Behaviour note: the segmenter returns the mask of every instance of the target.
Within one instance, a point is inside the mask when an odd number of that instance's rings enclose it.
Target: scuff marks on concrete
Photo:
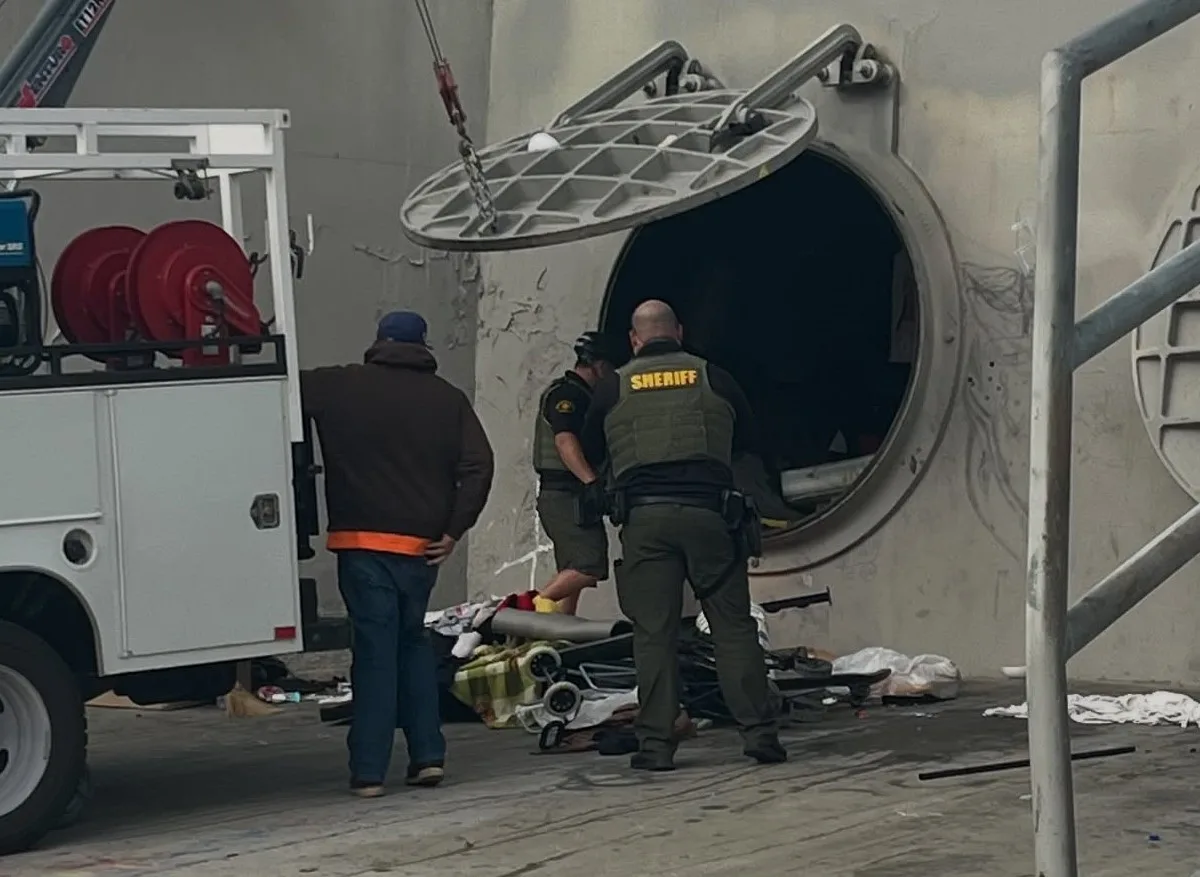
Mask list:
[[[478,254],[465,253],[431,254],[430,258],[447,258],[454,276],[454,283],[450,301],[453,319],[442,339],[448,349],[474,345],[476,333],[476,315],[478,311],[478,302],[484,291],[482,266]]]
[[[450,319],[431,325],[431,330],[439,333],[436,342],[440,349],[448,351],[472,346],[475,339],[477,304],[483,293],[482,268],[479,256],[473,253],[451,253],[420,248],[415,256],[403,249],[391,250],[359,242],[352,245],[355,252],[382,263],[389,279],[387,299],[379,304],[376,315],[377,320],[387,310],[398,305],[412,307],[403,291],[412,287],[412,272],[421,272],[426,289],[450,288]]]
[[[1032,305],[1032,278],[1015,267],[962,264],[962,286],[974,331],[968,345],[962,394],[967,423],[967,445],[965,457],[965,485],[968,501],[981,523],[1006,553],[1020,562],[1025,554],[1024,537],[1028,513],[1024,479],[1027,451],[1023,442],[1027,412],[1027,383]]]
[[[531,334],[542,331],[535,319],[542,311],[541,304],[530,299],[509,301],[507,311],[507,317],[502,325],[486,327],[483,333],[485,337],[491,337],[503,333],[512,333],[522,340],[527,342]]]
[[[503,346],[512,349],[509,355],[498,355],[505,361],[513,360],[515,367],[493,376],[494,380],[502,384],[517,412],[528,412],[543,386],[559,368],[566,353],[557,333],[559,321],[555,308],[546,301],[545,291],[549,281],[550,268],[542,264],[532,269],[523,292],[514,293],[503,287],[491,285],[485,290],[479,304],[480,323],[479,340],[481,345],[489,344],[498,352]]]
[[[557,336],[558,314],[543,292],[553,272],[540,258],[508,262],[507,267],[519,268],[502,284],[480,280],[478,303],[478,351],[494,365],[477,375],[485,427],[494,437],[497,456],[497,482],[492,491],[505,499],[504,512],[495,515],[498,530],[474,545],[472,563],[477,578],[476,588],[536,588],[541,561],[552,549],[539,525],[535,508],[536,481],[532,476],[529,447],[537,398],[554,373],[562,366],[563,350]]]
[[[354,251],[389,265],[399,262],[403,257],[403,253],[388,253],[382,248],[369,245],[364,243],[359,242],[352,245]]]
[[[539,558],[550,553],[554,548],[541,526],[533,499],[536,494],[536,486],[530,491],[526,491],[522,498],[522,503],[520,509],[514,509],[514,530],[521,529],[520,524],[521,520],[528,520],[532,535],[533,547],[524,554],[501,563],[494,571],[493,576],[499,576],[511,569],[528,565],[529,571],[528,590],[536,590],[538,582],[538,574]],[[526,544],[522,533],[514,532],[513,546]]]

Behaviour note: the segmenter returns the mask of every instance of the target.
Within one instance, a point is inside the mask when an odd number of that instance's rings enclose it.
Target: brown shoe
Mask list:
[[[440,784],[444,778],[444,768],[435,764],[423,767],[410,769],[406,776],[406,783],[411,786],[428,787],[434,787]]]

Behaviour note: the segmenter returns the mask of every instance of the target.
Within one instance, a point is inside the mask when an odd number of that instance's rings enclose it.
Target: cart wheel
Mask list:
[[[543,698],[543,704],[548,713],[566,722],[570,721],[577,714],[582,703],[582,697],[579,688],[570,682],[563,681],[551,685],[546,691]]]
[[[528,662],[529,671],[534,678],[547,683],[553,683],[558,679],[562,666],[562,658],[556,650],[548,646],[538,646],[530,651]]]
[[[558,747],[562,740],[565,729],[565,724],[561,721],[553,721],[546,725],[542,730],[539,739],[539,749],[542,751],[549,751]]]

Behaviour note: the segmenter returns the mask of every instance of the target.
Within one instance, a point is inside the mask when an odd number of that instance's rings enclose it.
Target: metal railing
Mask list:
[[[1036,873],[1043,877],[1077,877],[1078,870],[1066,692],[1066,661],[1200,551],[1200,511],[1192,510],[1098,584],[1068,613],[1073,371],[1200,283],[1200,247],[1189,246],[1075,323],[1082,83],[1087,77],[1200,13],[1200,0],[1146,0],[1047,54],[1042,64],[1039,152],[1039,205],[1032,347],[1028,575],[1026,598],[1026,677]]]

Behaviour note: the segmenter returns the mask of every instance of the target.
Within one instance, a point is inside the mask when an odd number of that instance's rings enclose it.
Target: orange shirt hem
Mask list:
[[[399,534],[358,531],[337,531],[328,534],[327,547],[329,551],[350,550],[363,550],[417,557],[424,556],[426,550],[433,540]]]

